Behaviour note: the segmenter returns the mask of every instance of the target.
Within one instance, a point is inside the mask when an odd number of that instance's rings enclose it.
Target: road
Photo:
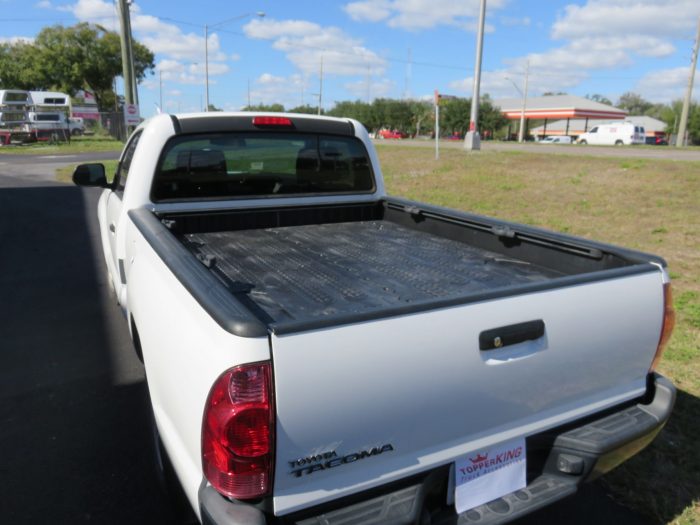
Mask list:
[[[483,151],[520,151],[534,153],[542,153],[568,155],[582,155],[598,157],[661,159],[677,161],[700,161],[700,149],[696,148],[688,149],[680,149],[670,146],[640,147],[630,146],[600,146],[528,143],[485,141],[480,144]],[[376,145],[394,145],[406,147],[413,147],[436,148],[433,140],[423,140],[403,139],[401,140],[373,140]],[[463,141],[456,141],[440,140],[440,149],[463,149]]]
[[[144,371],[133,353],[125,322],[106,281],[95,215],[98,192],[53,182],[53,171],[58,164],[81,161],[74,158],[66,159],[22,157],[16,161],[2,155],[0,165],[0,330],[0,522],[15,524],[159,524],[174,523],[167,502],[159,490],[152,464],[151,438]],[[592,484],[576,496],[518,522],[522,525],[554,523],[613,525],[642,525],[648,522],[612,501],[599,484]]]

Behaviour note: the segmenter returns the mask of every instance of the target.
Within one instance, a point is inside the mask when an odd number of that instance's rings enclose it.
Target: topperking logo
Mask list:
[[[465,481],[493,472],[499,469],[524,459],[522,446],[517,446],[503,451],[494,455],[489,458],[489,453],[484,454],[478,453],[475,457],[468,456],[469,464],[464,465],[459,468],[459,472]]]

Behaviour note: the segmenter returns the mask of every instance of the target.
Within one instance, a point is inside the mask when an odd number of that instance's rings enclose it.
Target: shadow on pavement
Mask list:
[[[143,374],[137,362],[115,366],[114,356],[124,354],[129,343],[125,323],[116,307],[109,304],[95,217],[97,193],[66,186],[22,187],[0,188],[0,504],[2,523],[171,523],[153,470],[147,394]]]

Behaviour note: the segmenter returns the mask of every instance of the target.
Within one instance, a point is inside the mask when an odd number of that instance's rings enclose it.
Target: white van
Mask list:
[[[581,144],[602,145],[620,145],[645,144],[645,131],[644,127],[636,125],[631,122],[614,122],[612,123],[599,125],[584,133],[578,137],[577,143]]]

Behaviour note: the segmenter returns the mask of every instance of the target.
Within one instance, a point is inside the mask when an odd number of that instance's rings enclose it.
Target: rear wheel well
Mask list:
[[[131,328],[132,340],[134,347],[135,352],[139,360],[143,365],[143,361],[144,363],[142,349],[139,335],[133,316],[130,316],[130,322]]]

